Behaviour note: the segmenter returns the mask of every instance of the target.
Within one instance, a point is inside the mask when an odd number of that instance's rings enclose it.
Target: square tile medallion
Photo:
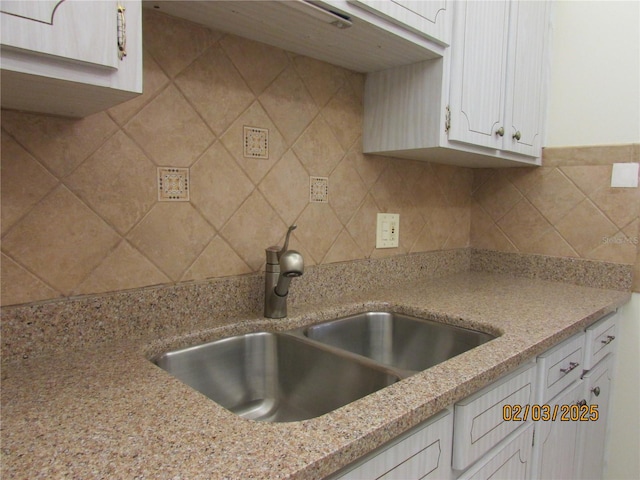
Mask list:
[[[328,203],[328,177],[318,177],[310,176],[310,203]]]
[[[243,138],[244,154],[244,158],[254,158],[267,159],[269,158],[268,149],[268,129],[254,127],[244,126],[243,129],[244,140]]]
[[[158,201],[189,201],[189,168],[157,167],[158,177]]]

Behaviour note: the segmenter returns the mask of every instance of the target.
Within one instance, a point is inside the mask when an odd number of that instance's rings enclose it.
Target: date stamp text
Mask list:
[[[511,421],[524,422],[530,420],[537,422],[538,421],[597,421],[599,418],[598,404],[589,405],[580,403],[574,404],[558,404],[554,405],[544,404],[540,405],[536,404],[527,404],[523,405],[513,404],[514,405],[507,404],[503,406],[503,421]]]

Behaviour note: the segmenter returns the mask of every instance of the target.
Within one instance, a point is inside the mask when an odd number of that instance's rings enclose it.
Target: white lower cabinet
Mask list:
[[[331,479],[376,479],[399,480],[422,479],[460,479],[551,480],[602,479],[606,460],[610,395],[613,379],[614,356],[616,347],[617,315],[613,313],[604,317],[581,332],[553,347],[528,363],[454,405],[452,409],[445,410],[333,475]]]
[[[453,416],[450,410],[445,410],[426,421],[420,425],[383,446],[338,473],[333,479],[353,480],[358,479],[385,479],[389,480],[396,479],[410,480],[427,479],[438,480],[451,478],[451,459]]]
[[[530,478],[532,444],[534,429],[533,423],[528,423],[519,428],[485,455],[471,468],[462,474],[458,479],[471,480],[501,480],[525,480]]]
[[[584,375],[582,397],[588,405],[597,407],[598,421],[578,422],[578,429],[579,455],[577,461],[577,473],[576,478],[585,479],[602,479],[606,460],[606,449],[609,427],[609,415],[610,399],[613,377],[613,353],[602,360],[591,370]]]

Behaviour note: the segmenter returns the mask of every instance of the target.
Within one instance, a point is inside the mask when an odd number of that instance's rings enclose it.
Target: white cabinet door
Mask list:
[[[510,2],[505,0],[499,1],[471,1],[458,3],[454,23],[454,37],[452,43],[451,87],[450,94],[450,122],[449,139],[497,149],[502,147],[502,138],[498,132],[504,127],[509,21]]]
[[[557,413],[555,420],[551,419],[537,421],[535,426],[536,430],[534,450],[533,473],[532,478],[544,480],[549,479],[571,479],[576,478],[576,464],[578,444],[578,432],[579,422],[570,420],[570,414],[567,410],[567,406],[578,404],[583,394],[583,382],[578,380],[544,405],[549,405],[550,409],[547,414],[553,415],[556,406],[558,406]],[[562,419],[564,413],[568,421]]]
[[[509,56],[510,62],[508,76],[507,106],[503,149],[533,156],[538,156],[542,146],[543,102],[546,92],[545,66],[546,58],[546,32],[548,21],[548,1],[518,1],[511,4],[511,28],[514,33],[509,46]]]
[[[350,0],[354,3],[408,29],[432,39],[444,45],[449,45],[451,12],[450,7],[452,2],[447,0]]]
[[[526,480],[530,478],[531,466],[531,456],[534,425],[530,423],[526,426],[520,428],[492,450],[475,464],[475,465],[458,478],[462,480]]]
[[[14,48],[38,54],[48,55],[76,62],[117,69],[118,53],[116,34],[117,28],[117,5],[115,1],[42,1],[32,2],[3,0],[0,7],[1,16],[1,41],[3,48]]]
[[[598,416],[597,421],[579,422],[579,438],[580,442],[577,473],[577,478],[584,479],[602,479],[604,470],[609,418],[609,409],[613,372],[613,355],[610,354],[593,369],[584,375],[583,397],[589,406],[597,406]]]
[[[342,471],[332,478],[346,480],[382,479],[391,480],[398,479],[409,480],[428,479],[441,480],[450,478],[451,472],[451,455],[453,416],[449,409],[436,415],[417,427],[370,454],[363,459]]]
[[[3,0],[0,9],[1,33],[0,37],[1,101],[3,108],[14,109],[72,117],[83,117],[110,107],[139,95],[142,91],[142,41],[141,4],[139,0],[97,1],[66,0],[62,2],[16,2]]]

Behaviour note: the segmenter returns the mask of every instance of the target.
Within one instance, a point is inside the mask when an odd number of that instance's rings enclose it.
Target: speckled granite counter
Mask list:
[[[188,338],[178,337],[152,341],[122,339],[106,345],[5,363],[2,373],[2,478],[294,478],[307,479],[324,477],[483,386],[593,322],[597,318],[629,300],[630,293],[496,274],[469,271],[368,292],[357,293],[332,303],[324,302],[321,316],[312,304],[294,306],[286,320],[243,317],[229,324],[192,333]],[[161,370],[146,359],[161,350],[260,329],[283,330],[324,319],[370,309],[393,310],[501,334],[499,338],[321,417],[301,422],[270,424],[240,419]]]

